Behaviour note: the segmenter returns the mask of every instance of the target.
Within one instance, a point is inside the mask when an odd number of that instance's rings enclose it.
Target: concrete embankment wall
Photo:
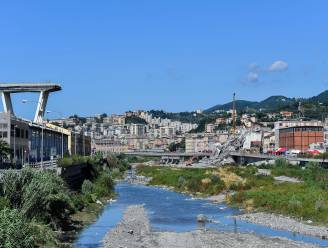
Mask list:
[[[68,167],[64,167],[59,170],[58,173],[64,180],[70,188],[74,190],[78,190],[81,189],[82,184],[85,179],[91,179],[93,170],[92,165],[88,164],[80,164],[78,165],[72,165]]]

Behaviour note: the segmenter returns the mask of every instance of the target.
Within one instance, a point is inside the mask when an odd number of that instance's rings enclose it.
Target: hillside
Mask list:
[[[257,111],[261,110],[264,111],[271,111],[290,110],[295,111],[297,108],[299,102],[306,104],[312,109],[319,105],[328,105],[328,89],[318,95],[310,98],[297,99],[295,98],[290,98],[283,96],[271,96],[264,100],[259,102],[255,101],[239,100],[236,101],[236,107],[237,111],[245,111],[249,109],[253,109]],[[232,102],[228,102],[230,103],[216,105],[204,111],[210,113],[219,110],[224,110],[226,111],[232,109]]]

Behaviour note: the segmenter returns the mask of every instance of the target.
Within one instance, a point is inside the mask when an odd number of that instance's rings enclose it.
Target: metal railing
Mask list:
[[[56,168],[57,166],[57,160],[50,160],[48,161],[27,163],[22,166],[24,167],[41,168],[47,169]]]

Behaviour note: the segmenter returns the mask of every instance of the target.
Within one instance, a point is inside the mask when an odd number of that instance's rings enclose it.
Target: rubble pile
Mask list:
[[[216,149],[213,154],[210,158],[205,158],[199,162],[202,163],[206,163],[207,165],[214,166],[220,166],[222,165],[234,163],[234,159],[230,156],[231,152],[235,152],[240,150],[242,147],[245,141],[246,136],[248,132],[247,130],[240,130],[240,132],[234,137],[231,136],[227,141],[223,144],[218,143],[216,146]]]

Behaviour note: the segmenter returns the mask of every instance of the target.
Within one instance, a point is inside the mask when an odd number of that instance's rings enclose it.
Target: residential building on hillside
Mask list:
[[[123,153],[128,151],[128,145],[123,143],[119,141],[115,141],[109,138],[105,138],[103,139],[94,139],[92,143],[92,152],[95,153],[100,153],[106,155],[114,153]]]
[[[215,125],[210,123],[211,124],[206,124],[205,132],[208,133],[214,133]]]
[[[131,124],[130,127],[130,134],[133,136],[140,137],[144,137],[146,133],[146,126],[143,124]]]
[[[293,117],[293,112],[287,111],[281,111],[280,114],[283,118],[289,119]]]

